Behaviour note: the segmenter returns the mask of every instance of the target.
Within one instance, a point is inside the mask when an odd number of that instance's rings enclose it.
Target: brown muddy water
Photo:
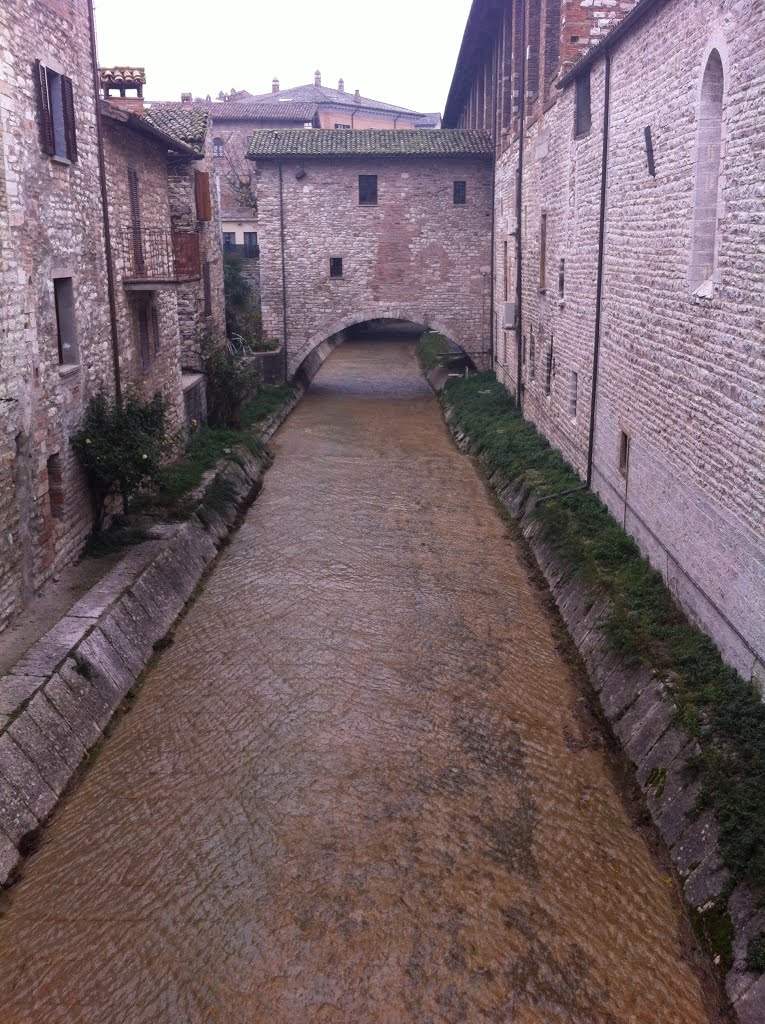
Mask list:
[[[133,709],[122,719],[77,790],[54,817],[0,921],[0,1021],[4,1024],[364,1024],[699,1024],[713,1019],[685,945],[673,886],[625,809],[602,745],[588,740],[581,718],[581,679],[559,652],[556,624],[472,463],[454,448],[414,359],[412,344],[371,342],[347,344],[333,354],[275,441],[276,458],[261,495],[177,631],[174,642],[154,663]]]

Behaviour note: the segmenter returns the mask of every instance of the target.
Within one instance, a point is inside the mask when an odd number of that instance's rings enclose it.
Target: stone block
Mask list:
[[[40,822],[49,814],[56,802],[56,795],[47,784],[33,762],[11,738],[7,730],[0,738],[0,779],[9,784],[15,789],[33,816]]]
[[[103,698],[98,690],[74,670],[63,666],[58,674],[47,683],[44,691],[46,696],[82,744],[84,748],[88,749],[99,740],[112,715],[112,708]]]
[[[8,730],[8,734],[35,767],[56,798],[60,796],[71,776],[73,770],[53,744],[50,737],[43,733],[26,709],[14,721]]]
[[[679,873],[684,877],[716,853],[719,835],[719,827],[712,812],[708,809],[690,823],[676,843],[671,849],[671,857]]]
[[[24,712],[33,719],[40,730],[60,754],[71,769],[76,769],[87,752],[85,746],[69,726],[63,717],[46,697],[44,691],[35,696]]]
[[[10,716],[44,684],[46,676],[35,676],[10,674],[0,678],[0,715]]]

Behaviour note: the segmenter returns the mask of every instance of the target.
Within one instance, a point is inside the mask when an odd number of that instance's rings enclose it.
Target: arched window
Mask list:
[[[699,114],[695,170],[694,205],[690,281],[691,289],[695,291],[712,279],[714,271],[717,227],[719,184],[721,161],[724,75],[721,58],[718,50],[712,50],[707,62],[702,83]]]
[[[213,153],[214,157],[222,157],[224,154],[224,141],[220,138],[215,138],[213,141]]]

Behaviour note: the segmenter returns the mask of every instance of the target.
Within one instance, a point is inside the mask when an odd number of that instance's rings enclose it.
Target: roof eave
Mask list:
[[[102,113],[119,124],[123,124],[156,141],[162,142],[168,149],[197,160],[204,159],[204,155],[199,153],[190,145],[181,141],[159,129],[134,112],[122,109],[102,99],[101,104]]]

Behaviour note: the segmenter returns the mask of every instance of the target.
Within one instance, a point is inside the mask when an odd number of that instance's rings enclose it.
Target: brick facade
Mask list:
[[[0,210],[0,486],[0,629],[42,583],[77,555],[91,526],[91,507],[85,483],[69,445],[69,436],[76,430],[89,395],[99,387],[114,387],[105,268],[103,223],[99,184],[95,96],[87,0],[21,0],[0,6],[0,136],[2,140]],[[42,151],[34,61],[71,80],[76,141],[76,159],[53,157]],[[71,279],[76,353],[66,365],[60,365],[53,279]]]
[[[491,161],[475,157],[366,158],[287,158],[282,161],[288,372],[291,376],[317,344],[348,326],[370,319],[390,317],[415,321],[439,330],[470,354],[477,365],[487,365],[486,343],[489,309],[491,190]],[[274,160],[258,160],[256,173],[259,207],[263,336],[284,339],[280,212],[279,167]],[[374,206],[359,206],[359,175],[378,175],[378,203]],[[467,204],[453,204],[454,180],[466,181]],[[342,277],[330,277],[330,258],[342,258]]]
[[[714,638],[726,658],[744,674],[765,681],[765,366],[762,355],[765,260],[761,155],[765,148],[761,60],[765,39],[762,5],[743,2],[720,7],[695,0],[675,0],[642,6],[608,47],[611,62],[601,329],[592,477],[594,487],[664,576],[680,603]],[[527,94],[520,231],[523,280],[520,335],[502,329],[503,299],[516,300],[516,191],[519,137],[519,92],[497,87],[497,102],[487,115],[498,123],[495,207],[495,363],[498,376],[516,392],[520,346],[523,410],[584,477],[587,471],[595,330],[606,66],[603,46],[590,65],[591,128],[576,138],[576,81],[542,102]],[[602,22],[606,4],[561,3],[562,38],[597,39],[616,22]],[[474,110],[481,91],[471,70],[480,60],[457,70],[445,124],[481,127]],[[513,44],[483,55],[485,68],[509,68],[508,81],[518,83],[518,32],[505,35]],[[722,68],[722,122],[715,125],[719,83],[716,60]],[[645,129],[650,128],[656,174],[650,174]],[[580,55],[563,52],[557,77]],[[614,20],[636,5],[607,5]],[[701,236],[706,226],[713,232],[713,254]],[[544,281],[540,275],[544,216]],[[542,25],[541,41],[555,28]],[[503,13],[512,28],[510,2]]]

